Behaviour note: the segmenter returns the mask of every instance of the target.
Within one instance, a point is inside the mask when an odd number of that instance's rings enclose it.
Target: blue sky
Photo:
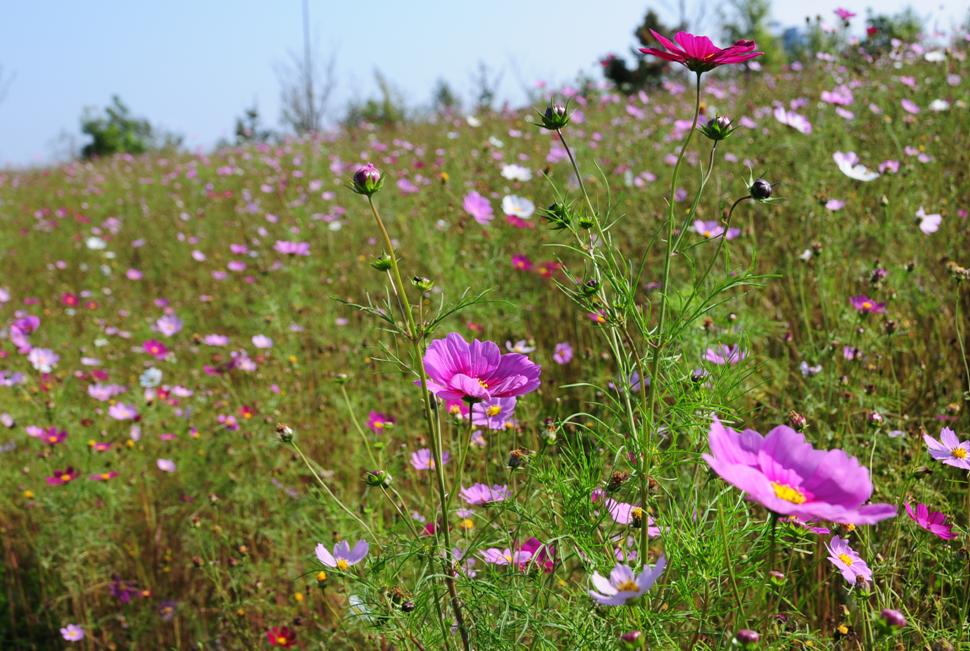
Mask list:
[[[84,106],[103,107],[115,92],[139,115],[185,136],[187,145],[207,147],[231,134],[235,117],[255,100],[267,125],[279,126],[279,84],[275,67],[286,60],[290,51],[302,52],[301,0],[96,0],[89,2],[62,0],[8,1],[0,14],[0,66],[14,77],[0,106],[0,166],[29,165],[51,160],[59,134],[70,133],[79,138],[78,120]],[[535,80],[565,81],[583,70],[595,75],[597,57],[610,51],[626,52],[633,43],[632,32],[648,4],[639,0],[485,0],[371,0],[364,2],[310,0],[311,33],[320,53],[335,52],[338,84],[334,104],[338,110],[351,98],[368,96],[374,89],[373,70],[379,67],[412,104],[428,103],[434,80],[442,77],[467,94],[470,76],[480,60],[502,72],[501,95],[519,102]],[[906,0],[813,0],[809,10],[829,17],[836,6],[844,5],[864,16],[866,6],[891,13],[907,5]],[[919,3],[919,12],[945,28],[966,18],[966,0],[937,0]],[[775,16],[780,25],[799,25],[806,14],[806,3],[775,0]],[[654,3],[666,17],[676,18],[662,3]]]

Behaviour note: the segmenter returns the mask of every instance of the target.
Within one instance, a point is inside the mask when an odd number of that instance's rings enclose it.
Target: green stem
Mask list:
[[[668,308],[668,292],[674,243],[673,230],[675,220],[674,195],[681,165],[697,124],[700,106],[701,86],[701,73],[698,71],[696,79],[695,104],[691,127],[681,148],[672,174],[667,215],[667,243],[664,259],[662,283],[660,289],[660,309],[650,375],[646,409],[646,424],[645,428],[646,443],[640,446],[645,450],[650,448],[655,427],[656,401],[656,393],[659,382],[658,372],[665,342],[664,332]],[[649,463],[644,454],[641,464],[641,495],[645,494],[646,489],[643,485],[648,481]],[[646,550],[648,536],[646,526],[641,531],[641,550]],[[641,378],[641,382],[646,382],[647,378]]]
[[[368,202],[377,225],[382,234],[391,265],[391,279],[399,298],[408,328],[407,337],[411,345],[412,355],[419,374],[426,425],[431,436],[435,465],[441,522],[441,526],[434,529],[440,531],[444,547],[442,558],[444,565],[444,575],[450,603],[452,608],[465,651],[471,651],[469,636],[461,608],[456,586],[455,572],[451,558],[451,543],[448,522],[448,497],[446,489],[442,456],[442,443],[440,429],[435,426],[434,409],[428,387],[428,377],[422,361],[422,345],[425,334],[418,329],[400,272],[393,244],[372,197],[368,195]],[[445,622],[441,620],[442,629],[446,631]],[[443,643],[448,644],[447,637]]]

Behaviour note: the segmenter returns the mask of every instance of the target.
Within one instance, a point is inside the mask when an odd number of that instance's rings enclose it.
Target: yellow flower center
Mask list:
[[[622,592],[635,592],[639,591],[639,587],[636,582],[631,580],[628,580],[621,583],[617,586],[617,589]]]
[[[327,575],[325,571],[319,571],[316,576],[317,581],[319,582],[323,582],[327,580]]]
[[[711,238],[712,236],[712,231],[708,230],[706,230],[703,232],[703,236],[707,238]]]
[[[511,554],[504,554],[504,557],[506,561],[511,563],[512,562],[512,558]]]
[[[347,570],[349,566],[349,564],[347,560],[343,559],[338,559],[336,562],[337,568],[341,570]]]
[[[469,518],[464,518],[460,523],[460,527],[466,530],[470,530],[474,528],[474,524],[473,520]]]
[[[479,378],[478,382],[481,387],[488,390],[489,386],[484,380],[480,379]]]
[[[838,555],[838,557],[845,565],[850,566],[853,564],[853,559],[847,554],[843,553]]]
[[[771,484],[777,497],[794,504],[802,504],[807,501],[806,496],[798,490],[787,485],[775,482],[771,482]]]
[[[60,476],[61,481],[66,482],[70,481],[72,476],[66,473]]]
[[[384,428],[384,421],[380,420],[375,420],[373,424],[373,425],[376,429],[380,429]]]
[[[497,416],[500,412],[502,408],[498,405],[491,405],[486,410],[486,414],[490,417]]]
[[[288,641],[286,637],[281,635],[282,636],[277,636],[276,641],[277,645],[283,645],[287,644]]]
[[[965,448],[959,447],[953,450],[952,454],[955,458],[959,459],[963,459],[967,458],[968,454]]]
[[[867,310],[872,308],[873,304],[869,301],[864,301],[862,304],[862,308]]]
[[[452,405],[449,409],[449,413],[452,415],[458,415],[462,412],[459,405]]]
[[[110,479],[110,473],[106,472],[100,474],[101,479],[106,480]]]
[[[48,437],[48,441],[52,443],[56,443],[57,441],[58,440],[56,435],[52,435]]]

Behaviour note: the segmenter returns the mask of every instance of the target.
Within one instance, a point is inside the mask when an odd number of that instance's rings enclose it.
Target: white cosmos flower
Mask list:
[[[479,119],[473,115],[467,115],[465,119],[468,125],[474,128],[481,126],[481,123]]]
[[[526,182],[532,179],[532,171],[524,166],[514,164],[503,165],[502,175],[506,180]]]
[[[934,99],[929,105],[929,110],[936,112],[940,112],[948,110],[950,106],[949,102],[945,100],[941,99]]]
[[[506,341],[506,349],[513,353],[528,354],[535,351],[535,346],[529,346],[526,340],[517,340],[514,344],[510,341]]]
[[[879,177],[879,173],[869,169],[859,163],[858,156],[853,152],[844,152],[836,151],[833,155],[833,159],[841,172],[850,178],[860,181],[867,182],[871,181]]]
[[[535,210],[534,204],[528,199],[514,195],[506,195],[502,201],[502,207],[504,214],[520,218],[521,219],[527,219],[531,217]]]
[[[921,205],[916,214],[916,217],[920,220],[919,225],[920,230],[925,234],[932,234],[938,230],[942,219],[942,214],[927,214]]]
[[[929,62],[943,62],[946,58],[946,53],[942,50],[932,50],[924,54],[924,59]]]
[[[803,134],[807,135],[812,133],[812,125],[806,117],[792,111],[786,111],[783,107],[779,106],[774,109],[773,115],[777,121],[796,130]]]
[[[86,245],[88,249],[95,250],[102,250],[107,247],[107,243],[102,239],[96,236],[92,236],[86,239]]]

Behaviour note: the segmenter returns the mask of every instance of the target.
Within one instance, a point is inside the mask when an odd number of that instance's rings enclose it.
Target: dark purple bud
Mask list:
[[[896,610],[887,608],[881,611],[881,617],[889,626],[894,627],[901,628],[906,626],[907,622],[903,614]]]
[[[371,163],[367,164],[357,169],[353,176],[353,190],[359,194],[370,196],[377,192],[383,184],[383,176],[379,170]]]
[[[764,201],[770,198],[772,194],[772,186],[767,180],[758,178],[760,179],[755,180],[749,189],[751,197],[759,201]]]
[[[737,641],[742,645],[749,646],[753,645],[759,642],[760,638],[760,634],[754,630],[746,629],[742,629],[737,632],[736,637]]]

